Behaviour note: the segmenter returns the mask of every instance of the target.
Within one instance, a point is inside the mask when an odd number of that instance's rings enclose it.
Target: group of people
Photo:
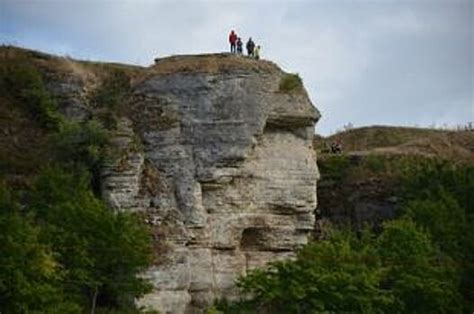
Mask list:
[[[342,142],[341,144],[340,140],[336,139],[335,141],[331,143],[330,149],[331,153],[336,154],[341,154],[342,152]]]
[[[229,35],[229,37],[230,49],[231,53],[235,53],[241,55],[243,54],[243,43],[240,37],[236,34],[234,30],[233,29]],[[246,44],[247,53],[249,57],[252,57],[258,60],[260,57],[260,46],[255,44],[251,37],[250,37]]]

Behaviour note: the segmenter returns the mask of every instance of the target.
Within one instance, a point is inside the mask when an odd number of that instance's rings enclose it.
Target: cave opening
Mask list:
[[[266,241],[266,233],[268,232],[267,228],[255,227],[250,227],[243,230],[241,238],[240,245],[241,249],[245,251],[257,250],[261,249]]]

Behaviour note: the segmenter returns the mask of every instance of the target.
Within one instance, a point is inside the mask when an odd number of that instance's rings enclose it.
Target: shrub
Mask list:
[[[72,122],[64,124],[58,133],[54,134],[51,139],[54,152],[54,156],[57,161],[63,164],[80,163],[84,164],[89,169],[96,168],[103,158],[103,151],[105,147],[109,142],[108,138],[109,134],[97,120],[90,120],[83,123]]]
[[[68,122],[64,123],[59,131],[51,136],[51,144],[55,162],[73,171],[82,168],[88,170],[91,175],[91,183],[94,190],[98,195],[100,188],[100,169],[104,162],[113,152],[109,140],[110,134],[97,120],[90,120],[82,123],[74,122]]]
[[[298,74],[284,74],[281,79],[280,82],[279,87],[279,91],[288,93],[289,92],[295,92],[302,91],[303,89],[303,85],[302,80]]]
[[[319,169],[324,179],[330,180],[334,180],[339,181],[344,179],[353,166],[350,157],[343,155],[329,155],[319,159],[318,163]]]

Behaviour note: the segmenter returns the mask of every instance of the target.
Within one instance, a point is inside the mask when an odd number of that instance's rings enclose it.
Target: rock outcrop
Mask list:
[[[164,236],[166,249],[162,261],[144,274],[154,284],[154,291],[140,300],[138,304],[167,313],[199,312],[219,297],[238,298],[234,279],[248,270],[274,260],[292,257],[294,249],[306,242],[314,226],[314,211],[316,207],[316,182],[318,174],[312,142],[314,127],[319,115],[304,92],[287,93],[279,92],[279,84],[284,73],[271,63],[242,60],[232,56],[176,57],[159,61],[142,80],[134,86],[132,100],[127,117],[120,124],[119,141],[123,147],[133,142],[132,138],[138,136],[141,142],[141,151],[130,150],[123,171],[107,169],[104,173],[104,194],[113,206],[121,210],[137,210],[145,212],[150,223],[160,230],[157,240]],[[184,71],[177,71],[178,64],[170,66],[174,61],[186,65]]]
[[[153,283],[153,291],[138,301],[139,305],[165,313],[200,313],[217,298],[239,298],[235,285],[235,279],[249,270],[275,260],[291,258],[296,248],[306,243],[314,228],[316,201],[316,182],[319,176],[313,144],[314,126],[320,114],[311,103],[304,89],[282,92],[279,87],[282,79],[286,74],[273,63],[225,54],[218,55],[184,56],[161,59],[152,67],[133,69],[132,88],[121,113],[113,141],[121,155],[120,159],[105,166],[102,171],[102,190],[104,198],[115,210],[141,212],[153,229],[158,258],[155,265],[142,275]],[[64,114],[75,120],[87,119],[95,111],[88,102],[88,91],[101,84],[96,69],[91,72],[92,65],[74,63],[75,68],[51,83],[50,89],[60,101],[60,108]]]

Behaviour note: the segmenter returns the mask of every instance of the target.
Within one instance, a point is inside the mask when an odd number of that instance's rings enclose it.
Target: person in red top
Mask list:
[[[235,30],[232,30],[229,36],[229,40],[231,53],[235,53],[236,51],[236,44],[238,36],[237,35],[234,31]]]

